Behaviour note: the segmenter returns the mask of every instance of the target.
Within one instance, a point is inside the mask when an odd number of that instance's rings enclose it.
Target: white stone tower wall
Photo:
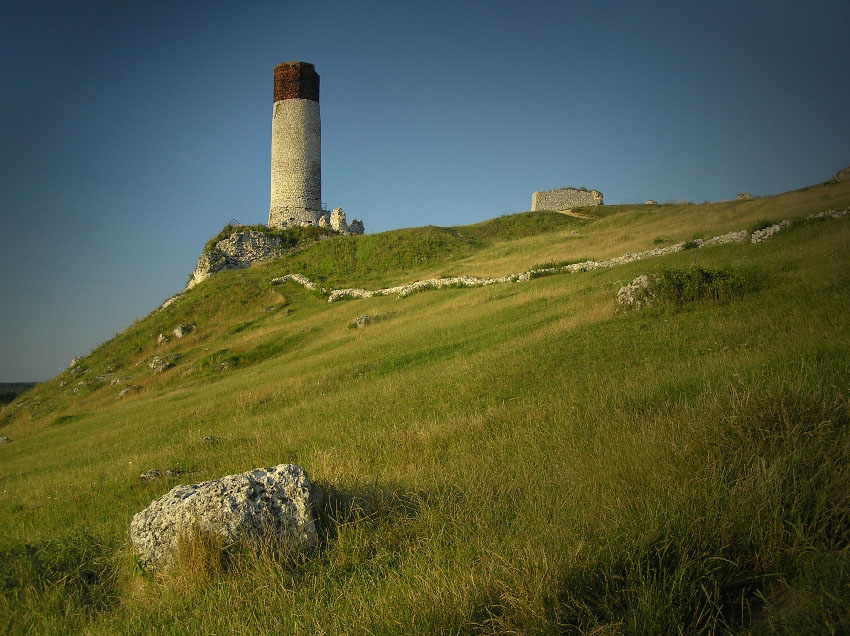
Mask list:
[[[284,99],[274,103],[272,126],[271,170],[271,201],[268,225],[278,227],[290,224],[317,224],[321,208],[321,132],[319,102],[308,99]]]
[[[547,210],[558,211],[576,207],[585,207],[603,205],[603,194],[597,190],[584,190],[573,188],[562,188],[548,191],[538,191],[533,193],[531,211]]]

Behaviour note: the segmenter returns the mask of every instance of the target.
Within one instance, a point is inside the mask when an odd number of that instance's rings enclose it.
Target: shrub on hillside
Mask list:
[[[651,304],[660,304],[677,305],[700,300],[725,301],[742,295],[759,287],[761,283],[760,277],[755,273],[721,269],[711,269],[693,266],[688,268],[673,268],[665,269],[656,274],[640,276],[618,291],[618,303],[624,307],[638,308]]]

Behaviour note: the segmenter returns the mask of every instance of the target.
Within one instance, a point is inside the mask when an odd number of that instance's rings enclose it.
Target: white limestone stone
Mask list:
[[[315,514],[322,501],[322,491],[311,482],[303,468],[293,464],[282,464],[271,468],[257,469],[197,484],[178,485],[133,517],[130,527],[130,539],[139,559],[154,569],[172,564],[181,539],[188,541],[199,535],[218,536],[226,546],[241,541],[275,537],[289,541],[297,547],[310,548],[318,546],[318,534],[315,522]]]

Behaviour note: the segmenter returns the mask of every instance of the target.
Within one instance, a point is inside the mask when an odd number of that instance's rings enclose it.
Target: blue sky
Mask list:
[[[0,381],[47,379],[182,289],[205,241],[231,219],[250,224],[268,220],[272,68],[281,61],[302,60],[314,63],[321,77],[323,201],[365,221],[367,233],[412,226],[465,224],[529,209],[532,191],[571,185],[602,189],[606,203],[727,199],[742,191],[767,195],[822,181],[850,162],[849,3],[842,1],[782,2],[600,2],[245,2],[37,2],[0,4],[0,212],[0,263],[5,289],[0,307]]]

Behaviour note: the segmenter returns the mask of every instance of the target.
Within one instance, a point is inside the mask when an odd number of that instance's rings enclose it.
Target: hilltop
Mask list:
[[[530,633],[825,632],[850,627],[850,323],[850,219],[812,215],[850,207],[850,181],[742,201],[588,207],[569,214],[539,211],[503,216],[470,226],[412,228],[361,236],[295,235],[280,258],[207,278],[109,340],[60,375],[29,390],[0,411],[0,434],[13,440],[0,448],[0,628],[10,632],[169,633]],[[271,549],[259,555],[237,551],[224,560],[208,552],[190,554],[164,579],[142,571],[128,547],[127,532],[131,516],[175,485],[286,462],[298,463],[327,492],[320,550],[306,561]],[[443,289],[328,302],[331,289],[389,289],[429,279],[459,280]],[[666,282],[650,306],[630,310],[617,302],[619,289],[643,274]],[[700,245],[735,230],[746,235],[788,220],[768,241]],[[597,268],[569,267],[658,249],[656,255]],[[519,281],[465,287],[465,278],[493,279],[532,272]],[[313,291],[290,279],[272,282],[296,273],[316,284]],[[139,474],[161,470],[161,479],[142,482]]]

